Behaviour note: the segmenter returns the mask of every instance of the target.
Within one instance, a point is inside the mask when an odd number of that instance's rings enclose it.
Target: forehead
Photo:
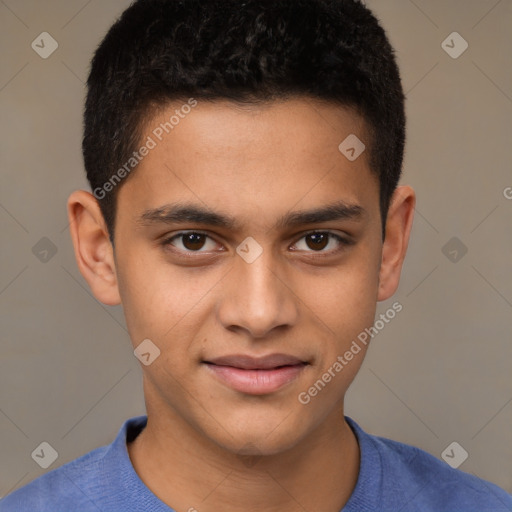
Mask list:
[[[200,100],[191,108],[191,101],[175,102],[162,108],[145,124],[141,145],[151,146],[119,192],[118,211],[127,205],[134,214],[177,202],[197,204],[215,210],[221,208],[245,219],[275,215],[279,216],[295,207],[302,209],[340,201],[350,204],[366,203],[365,209],[378,209],[378,181],[368,166],[368,151],[364,151],[353,161],[340,150],[343,141],[360,141],[368,146],[364,121],[351,110],[332,104],[309,99],[289,100],[248,106],[226,101],[209,102]]]

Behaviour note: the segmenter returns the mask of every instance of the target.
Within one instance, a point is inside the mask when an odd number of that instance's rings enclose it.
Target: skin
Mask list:
[[[408,185],[395,190],[386,223],[386,237],[382,242],[378,180],[368,167],[368,150],[351,163],[337,147],[352,132],[365,142],[364,121],[350,110],[306,97],[243,108],[227,101],[201,102],[147,155],[118,191],[114,250],[96,200],[89,192],[75,191],[67,202],[77,263],[97,299],[108,305],[122,304],[134,348],[148,337],[162,352],[150,366],[142,366],[148,425],[128,448],[136,472],[153,493],[177,511],[339,511],[348,500],[357,482],[360,455],[356,438],[343,417],[343,397],[364,360],[365,347],[306,406],[298,400],[350,346],[359,333],[373,324],[377,301],[387,300],[396,291],[412,225],[415,195]],[[290,354],[308,363],[295,379],[274,392],[256,396],[234,390],[215,377],[201,361],[230,354],[266,355],[274,353]],[[192,222],[173,223],[141,221],[143,213],[179,202],[196,205],[232,217],[239,225],[227,228]],[[276,221],[288,213],[320,208],[339,201],[363,208],[361,216],[286,227]],[[248,237],[255,239],[264,252],[249,264],[235,250]],[[344,246],[331,237],[322,245],[305,235],[313,229],[346,237],[354,243]],[[196,246],[179,237],[164,246],[163,241],[185,230],[197,230],[208,235]],[[143,140],[179,106],[174,104],[163,109],[148,122]]]

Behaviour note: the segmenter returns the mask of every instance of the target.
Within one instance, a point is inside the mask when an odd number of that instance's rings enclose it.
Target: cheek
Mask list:
[[[223,276],[220,272],[203,273],[197,268],[192,270],[173,266],[165,260],[165,256],[155,258],[154,253],[147,252],[123,251],[119,248],[120,257],[116,267],[123,308],[129,332],[134,344],[145,338],[154,339],[158,346],[167,350],[186,343],[182,332],[193,332],[194,326],[198,324],[198,315],[204,315],[204,306],[207,302],[208,293]],[[182,339],[182,343],[175,342]]]
[[[374,270],[370,272],[368,265],[351,265],[339,270],[338,274],[330,274],[329,279],[321,280],[315,278],[315,287],[311,281],[309,288],[309,299],[317,332],[321,333],[316,340],[316,366],[297,396],[297,401],[303,407],[302,412],[312,423],[319,425],[343,400],[346,392],[362,365],[370,340],[364,329],[373,325],[376,308],[376,296],[378,288],[378,272]]]
[[[337,267],[322,275],[302,276],[302,293],[320,323],[324,322],[324,327],[337,339],[338,349],[342,348],[345,343],[358,335],[361,330],[373,324],[376,308],[378,289],[379,262],[375,253],[362,248]]]

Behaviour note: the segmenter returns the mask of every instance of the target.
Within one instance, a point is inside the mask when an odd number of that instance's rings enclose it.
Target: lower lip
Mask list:
[[[301,364],[290,366],[284,366],[279,368],[264,370],[248,370],[226,366],[221,366],[207,363],[207,367],[224,383],[231,388],[237,391],[248,394],[259,395],[273,393],[298,377],[306,365]]]

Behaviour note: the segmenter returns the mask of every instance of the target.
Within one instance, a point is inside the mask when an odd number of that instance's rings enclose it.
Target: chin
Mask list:
[[[256,456],[269,456],[284,452],[294,447],[307,434],[303,430],[305,426],[300,424],[294,425],[288,422],[289,418],[286,419],[286,425],[282,417],[277,421],[267,421],[265,425],[257,422],[251,424],[250,420],[245,424],[236,423],[230,428],[226,425],[227,432],[223,430],[221,432],[217,431],[211,438],[220,446],[228,451],[239,455]]]

